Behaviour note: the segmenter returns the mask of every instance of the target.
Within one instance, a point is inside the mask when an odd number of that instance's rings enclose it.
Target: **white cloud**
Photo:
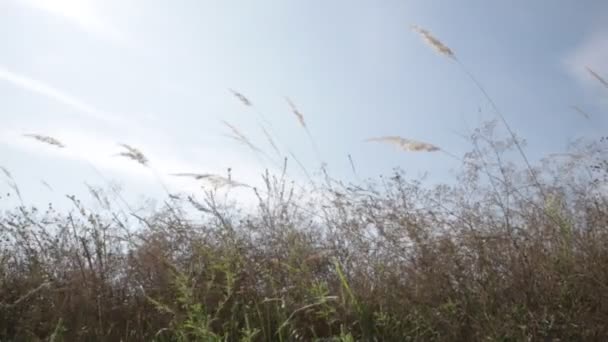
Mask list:
[[[52,15],[64,18],[84,31],[101,38],[113,41],[122,41],[124,38],[123,34],[102,17],[98,5],[103,3],[102,1],[96,2],[89,0],[17,0],[17,2],[24,5],[37,10],[43,11]]]
[[[91,118],[108,122],[121,122],[122,120],[106,112],[100,110],[92,106],[70,94],[56,88],[41,81],[29,78],[23,75],[10,71],[0,65],[0,80],[5,81],[25,90],[44,96],[55,101],[71,107],[76,110],[81,114]]]

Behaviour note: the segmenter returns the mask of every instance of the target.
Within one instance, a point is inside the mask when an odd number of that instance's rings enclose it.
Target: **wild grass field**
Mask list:
[[[166,192],[163,208],[141,213],[99,173],[101,186],[88,188],[95,205],[85,205],[83,199],[68,195],[73,209],[36,208],[23,203],[0,214],[0,341],[602,341],[608,339],[608,140],[581,140],[564,153],[549,155],[539,162],[528,160],[524,142],[510,126],[507,113],[503,113],[477,79],[447,46],[423,28],[413,28],[428,44],[466,74],[488,102],[496,118],[469,132],[470,151],[462,155],[430,143],[397,136],[363,137],[371,143],[391,144],[407,153],[436,153],[458,159],[461,167],[453,182],[428,184],[396,170],[383,178],[346,182],[334,178],[323,168],[317,178],[288,151],[280,151],[270,129],[264,128],[267,148],[250,140],[238,127],[225,121],[232,138],[263,159],[277,163],[279,171],[262,174],[264,187],[251,187],[228,175],[185,173],[171,174],[207,184],[207,191],[197,196],[174,193],[159,179]],[[125,143],[119,156],[152,170],[145,152]],[[21,138],[38,140],[42,148],[71,148],[59,138],[37,132]],[[8,190],[0,199],[20,198],[19,186],[7,165],[0,170]],[[238,199],[228,195],[233,187],[253,193],[257,199],[254,210],[244,209]],[[320,150],[294,100],[285,101],[309,138],[312,150]],[[294,167],[308,176],[303,185],[294,183],[287,172]],[[253,104],[244,94],[231,90],[236,99],[249,108]],[[589,76],[606,85],[602,76],[589,68]],[[350,158],[354,175],[358,165]]]

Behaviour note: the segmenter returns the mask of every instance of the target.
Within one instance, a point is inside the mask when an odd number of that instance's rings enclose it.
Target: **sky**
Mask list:
[[[415,24],[427,29],[452,49],[459,60],[483,85],[517,134],[527,140],[526,154],[534,161],[549,153],[563,151],[569,142],[581,137],[598,138],[605,132],[608,115],[608,91],[584,69],[588,67],[608,78],[608,1],[515,0],[509,1],[462,0],[307,1],[91,0],[0,0],[0,164],[11,172],[28,203],[45,203],[85,191],[84,183],[104,185],[109,179],[122,185],[132,199],[163,195],[163,185],[172,192],[196,193],[200,184],[168,174],[186,172],[226,174],[229,167],[234,180],[259,186],[264,168],[277,172],[280,160],[265,156],[230,138],[230,130],[223,121],[235,126],[269,156],[273,152],[260,126],[264,124],[283,154],[289,156],[288,175],[299,183],[307,178],[293,160],[291,153],[313,174],[324,162],[332,177],[349,181],[377,177],[398,167],[414,178],[426,174],[433,182],[447,181],[460,163],[443,153],[412,153],[364,140],[380,136],[400,136],[432,143],[458,156],[471,149],[462,136],[485,120],[496,118],[489,104],[457,63],[432,51],[410,27]],[[140,148],[150,160],[149,169],[118,156],[121,142]],[[45,134],[61,140],[67,147],[60,150],[21,136],[26,133]],[[303,129],[284,98],[288,96],[304,116],[308,131]],[[228,89],[244,94],[254,106],[246,107]],[[591,115],[587,120],[571,108],[574,104]],[[357,174],[353,172],[347,155],[351,155]]]

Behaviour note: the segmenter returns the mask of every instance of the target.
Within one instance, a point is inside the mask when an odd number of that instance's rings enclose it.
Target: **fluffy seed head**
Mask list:
[[[608,81],[602,77],[596,72],[589,67],[586,67],[587,71],[597,80],[603,85],[608,88]]]
[[[242,94],[232,89],[229,89],[230,92],[246,106],[252,106],[252,105],[251,101]]]
[[[118,145],[122,147],[126,150],[125,151],[118,153],[118,156],[126,157],[127,158],[137,162],[143,166],[147,166],[148,162],[148,160],[142,152],[136,148],[131,146],[127,144],[120,144]]]
[[[64,148],[66,146],[59,141],[59,140],[49,136],[37,134],[23,134],[23,136],[27,137],[32,138],[40,142],[60,148]]]
[[[222,176],[216,175],[212,175],[206,178],[207,183],[208,182],[215,188],[227,187],[231,188],[240,187],[249,187],[249,186],[243,183],[237,182],[231,179]]]
[[[211,174],[191,173],[174,173],[169,175],[179,177],[185,177],[192,178],[196,180],[200,180],[214,176]]]
[[[0,167],[0,171],[2,171],[7,178],[12,179],[12,175],[5,167],[1,166]]]
[[[207,182],[216,189],[223,187],[249,187],[246,184],[234,181],[232,179],[228,178],[218,175],[214,174],[198,173],[176,173],[170,175],[174,176],[181,177],[187,177],[192,178],[196,180],[202,180]]]
[[[377,142],[389,144],[393,145],[405,151],[422,152],[433,152],[438,151],[441,149],[434,145],[427,143],[410,139],[403,138],[398,136],[387,136],[381,137],[367,139],[366,141],[371,142]]]
[[[419,33],[426,43],[436,50],[439,53],[451,58],[456,58],[452,50],[435,37],[427,30],[420,27],[416,25],[411,25],[411,29],[416,32]]]
[[[51,187],[49,183],[44,180],[41,180],[41,184],[51,191],[54,191],[52,187]]]
[[[293,102],[287,97],[285,97],[285,99],[289,105],[292,111],[297,118],[302,127],[306,128],[306,125],[303,114],[299,111]]]
[[[583,116],[587,119],[590,119],[590,115],[579,107],[575,105],[574,105],[570,107],[575,110],[578,113]]]

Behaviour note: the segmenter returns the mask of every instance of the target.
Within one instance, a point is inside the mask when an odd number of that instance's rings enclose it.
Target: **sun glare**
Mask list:
[[[101,2],[89,0],[20,0],[24,5],[65,19],[80,27],[82,29],[90,33],[107,38],[116,40],[120,38],[120,34],[103,20],[100,11]]]

